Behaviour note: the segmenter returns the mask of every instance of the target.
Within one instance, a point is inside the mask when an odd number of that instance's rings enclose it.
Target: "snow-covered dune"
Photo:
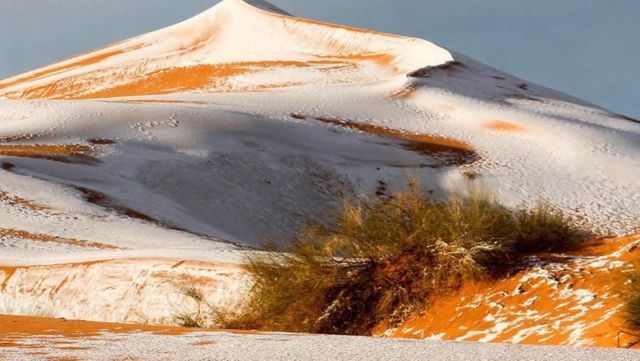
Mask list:
[[[28,98],[79,99],[184,92],[211,92],[267,89],[297,85],[372,82],[397,74],[404,74],[426,66],[433,66],[454,60],[447,50],[423,40],[378,33],[296,18],[259,1],[225,0],[204,13],[176,25],[125,41],[28,73],[0,82],[0,96],[11,98]]]
[[[130,309],[145,309],[145,317],[161,322],[167,318],[167,302],[152,291],[169,292],[153,274],[166,271],[175,277],[195,272],[237,291],[239,275],[233,272],[225,282],[216,267],[239,263],[246,248],[258,247],[265,241],[285,242],[308,223],[329,221],[344,197],[375,197],[403,187],[409,174],[420,178],[423,189],[441,197],[448,188],[464,187],[472,179],[487,186],[509,207],[545,199],[563,209],[584,226],[612,234],[632,233],[640,216],[640,123],[566,95],[526,82],[427,41],[296,18],[262,1],[226,0],[192,19],[0,82],[0,265],[11,266],[0,271],[0,299],[16,313],[28,313],[29,305],[19,306],[20,299],[41,302],[46,293],[54,315],[94,316],[112,321],[131,321]],[[93,302],[73,303],[85,285],[104,280],[107,293],[91,292]],[[185,267],[170,268],[182,261],[201,261],[208,265],[195,270]],[[104,311],[101,296],[123,300]],[[86,269],[72,266],[92,262]],[[117,269],[130,274],[117,277]]]

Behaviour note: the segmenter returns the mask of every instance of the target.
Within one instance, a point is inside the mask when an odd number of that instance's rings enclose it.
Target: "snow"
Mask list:
[[[628,361],[637,359],[639,351],[622,349],[526,346],[432,341],[422,341],[357,337],[278,334],[258,334],[254,335],[206,332],[167,336],[148,333],[115,334],[104,332],[96,336],[83,338],[68,338],[52,336],[32,337],[25,339],[16,338],[23,346],[6,346],[0,353],[7,361],[28,360],[31,356],[29,347],[37,347],[37,352],[43,352],[50,358],[69,358],[87,360],[116,360],[129,359],[152,360],[201,360],[205,359],[228,360],[363,360],[498,360],[563,360],[570,361],[595,360]]]
[[[175,324],[174,316],[180,312],[195,312],[195,305],[181,293],[179,288],[181,284],[197,287],[207,296],[207,301],[221,310],[230,307],[236,307],[250,286],[245,273],[240,267],[227,263],[190,262],[164,258],[152,258],[154,252],[147,252],[142,259],[131,258],[102,261],[19,268],[7,278],[0,270],[0,278],[3,289],[0,295],[0,314],[29,315],[94,321],[157,324]],[[179,252],[174,255],[180,257]]]

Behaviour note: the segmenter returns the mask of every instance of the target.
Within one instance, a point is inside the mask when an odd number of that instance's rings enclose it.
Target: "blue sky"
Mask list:
[[[560,90],[603,106],[613,111],[640,118],[640,22],[640,1],[632,0],[315,0],[272,0],[271,2],[295,15],[343,24],[421,37],[533,82]],[[0,0],[0,79],[20,73],[63,58],[168,25],[191,16],[219,2],[212,0]]]

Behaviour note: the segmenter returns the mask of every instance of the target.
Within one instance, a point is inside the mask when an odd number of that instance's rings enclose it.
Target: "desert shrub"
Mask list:
[[[529,209],[522,209],[515,212],[515,224],[517,228],[514,233],[514,238],[515,246],[518,252],[524,253],[546,251],[558,251],[569,250],[578,247],[583,240],[594,235],[577,227],[571,219],[560,210],[554,207],[547,202],[539,202],[536,207]]]
[[[621,297],[623,301],[623,306],[621,314],[624,321],[624,327],[618,331],[617,339],[618,347],[622,347],[629,348],[637,346],[640,342],[640,259],[636,259],[633,263],[635,269],[625,277],[624,285],[619,291]],[[627,339],[626,343],[621,340]]]
[[[640,272],[636,271],[629,276],[628,286],[623,294],[624,306],[623,314],[629,329],[636,332],[640,332]]]
[[[247,267],[255,280],[250,298],[238,314],[221,317],[222,326],[228,328],[339,334],[369,334],[374,327],[382,322],[392,325],[425,308],[434,297],[458,289],[464,282],[491,278],[513,269],[524,252],[553,249],[558,250],[578,242],[584,236],[561,212],[545,204],[529,210],[512,211],[500,205],[486,192],[473,188],[464,194],[451,193],[447,201],[437,202],[421,194],[417,185],[411,185],[409,190],[384,198],[378,198],[369,203],[347,202],[337,216],[334,224],[327,226],[313,226],[304,231],[285,253],[266,253],[249,256]]]
[[[212,309],[212,308],[207,302],[203,291],[197,286],[194,283],[186,281],[172,283],[176,289],[183,297],[185,304],[178,308],[174,313],[173,317],[176,324],[183,327],[194,328],[201,328],[205,327],[205,320]]]

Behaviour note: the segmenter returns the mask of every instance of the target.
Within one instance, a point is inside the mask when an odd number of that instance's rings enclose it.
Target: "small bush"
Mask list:
[[[626,320],[626,323],[630,330],[636,332],[640,332],[640,272],[634,272],[629,278],[629,286],[623,294],[624,305],[624,309],[623,313]]]
[[[530,210],[511,211],[497,203],[488,193],[472,188],[465,194],[452,193],[446,202],[436,202],[420,194],[415,183],[408,191],[377,199],[368,204],[357,202],[347,202],[331,226],[314,226],[303,232],[286,253],[276,254],[272,253],[250,256],[248,263],[254,282],[250,298],[240,314],[221,317],[222,326],[227,328],[339,334],[369,334],[378,323],[397,324],[427,306],[434,296],[451,292],[467,281],[492,278],[514,268],[522,252],[545,250],[558,250],[574,245],[585,236],[559,211],[545,204]]]
[[[560,210],[552,206],[547,202],[540,202],[534,209],[524,209],[520,210],[515,213],[516,226],[517,228],[514,233],[515,246],[518,252],[525,253],[545,251],[560,251],[573,249],[579,246],[584,240],[592,235],[577,228],[573,222]]]
[[[174,286],[187,302],[188,301],[196,307],[190,307],[184,304],[174,315],[174,320],[179,326],[191,328],[203,328],[204,326],[206,313],[212,309],[210,305],[206,301],[204,293],[202,290],[192,283],[184,281],[182,282],[174,283]]]

